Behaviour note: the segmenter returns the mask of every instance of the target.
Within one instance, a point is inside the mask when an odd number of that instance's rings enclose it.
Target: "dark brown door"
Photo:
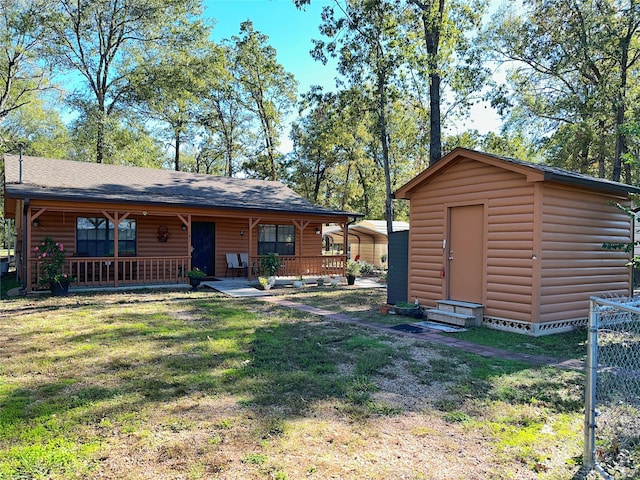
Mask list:
[[[484,259],[483,249],[484,241],[484,205],[472,205],[470,206],[453,207],[449,209],[449,235],[447,251],[448,257],[448,277],[449,299],[482,304]]]

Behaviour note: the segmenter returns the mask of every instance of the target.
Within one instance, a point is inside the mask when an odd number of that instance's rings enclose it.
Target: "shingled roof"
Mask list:
[[[363,216],[359,214],[324,208],[311,203],[280,182],[216,176],[137,167],[102,164],[27,156],[22,156],[22,174],[18,155],[5,155],[5,190],[9,197],[19,198],[67,200],[86,202],[127,202],[150,205],[179,205],[192,207],[234,209],[322,215]]]
[[[539,163],[533,163],[507,157],[472,150],[461,147],[457,147],[433,165],[428,168],[401,187],[396,190],[396,198],[403,198],[410,191],[425,181],[429,181],[442,171],[461,159],[468,158],[489,163],[493,163],[501,167],[523,173],[537,173],[540,180],[549,181],[580,187],[620,194],[640,193],[640,187],[625,184],[591,176]]]

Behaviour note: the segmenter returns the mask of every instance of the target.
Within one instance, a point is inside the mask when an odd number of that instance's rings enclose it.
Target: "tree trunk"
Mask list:
[[[442,21],[444,9],[444,4],[445,0],[438,0],[438,10],[436,18],[431,18],[432,0],[428,1],[430,2],[425,3],[417,1],[413,2],[422,10],[422,19],[425,38],[425,42],[428,55],[430,108],[430,143],[429,164],[432,165],[442,158],[441,133],[440,90],[441,78],[438,72],[438,63],[437,59]]]
[[[175,152],[174,159],[175,171],[180,171],[180,149],[181,141],[180,128],[175,129]]]
[[[441,136],[440,105],[440,75],[436,73],[429,73],[430,85],[429,89],[430,95],[430,149],[429,164],[431,165],[437,162],[442,157]]]
[[[387,234],[393,233],[393,202],[391,184],[388,139],[385,108],[386,106],[386,78],[384,70],[377,73],[379,105],[379,123],[380,137],[382,149],[386,191],[385,212],[385,216],[387,227]]]

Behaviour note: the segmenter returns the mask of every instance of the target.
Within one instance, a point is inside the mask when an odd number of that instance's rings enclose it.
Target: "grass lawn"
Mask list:
[[[232,299],[209,291],[137,292],[3,300],[0,321],[0,478],[224,479],[571,479],[579,472],[582,436],[583,374],[482,357],[415,340],[325,320],[253,299]],[[377,312],[382,291],[327,289],[294,293],[290,298],[382,322],[390,320]],[[575,357],[578,351],[564,341],[555,346],[557,357]],[[499,340],[506,349],[527,342],[535,344],[536,339]]]

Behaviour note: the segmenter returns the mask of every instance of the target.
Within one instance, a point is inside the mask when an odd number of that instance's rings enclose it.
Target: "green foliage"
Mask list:
[[[274,253],[269,253],[266,257],[261,260],[261,265],[263,274],[268,277],[275,276],[280,268],[282,262],[278,255]]]
[[[357,261],[349,259],[347,262],[346,269],[345,269],[347,274],[351,275],[356,276],[360,275],[360,265]]]
[[[63,244],[56,242],[50,237],[45,237],[39,244],[34,247],[34,258],[37,259],[40,265],[40,270],[42,274],[39,283],[45,285],[51,285],[54,283],[59,283],[64,280],[71,282],[75,281],[75,278],[64,272],[66,252]]]
[[[232,37],[233,53],[233,77],[241,86],[246,99],[246,107],[251,114],[256,125],[260,125],[259,133],[262,149],[245,163],[244,168],[252,177],[274,180],[279,178],[281,171],[281,156],[277,151],[283,120],[295,104],[297,84],[292,74],[286,72],[281,64],[277,62],[275,49],[269,45],[267,36],[254,30],[252,21],[248,20],[240,25],[240,36]]]
[[[496,52],[496,59],[512,61],[512,66],[507,73],[507,82],[494,90],[492,103],[507,117],[507,127],[513,131],[526,131],[538,144],[548,161],[558,166],[619,181],[623,170],[622,155],[629,145],[630,138],[624,128],[627,119],[633,115],[635,91],[638,87],[638,76],[633,74],[638,58],[638,36],[640,32],[640,11],[636,8],[628,9],[624,3],[607,0],[600,2],[591,1],[576,3],[555,0],[527,2],[518,10],[505,5],[495,16],[486,36],[487,47]],[[540,131],[547,132],[541,140]],[[632,182],[628,171],[626,181]]]

